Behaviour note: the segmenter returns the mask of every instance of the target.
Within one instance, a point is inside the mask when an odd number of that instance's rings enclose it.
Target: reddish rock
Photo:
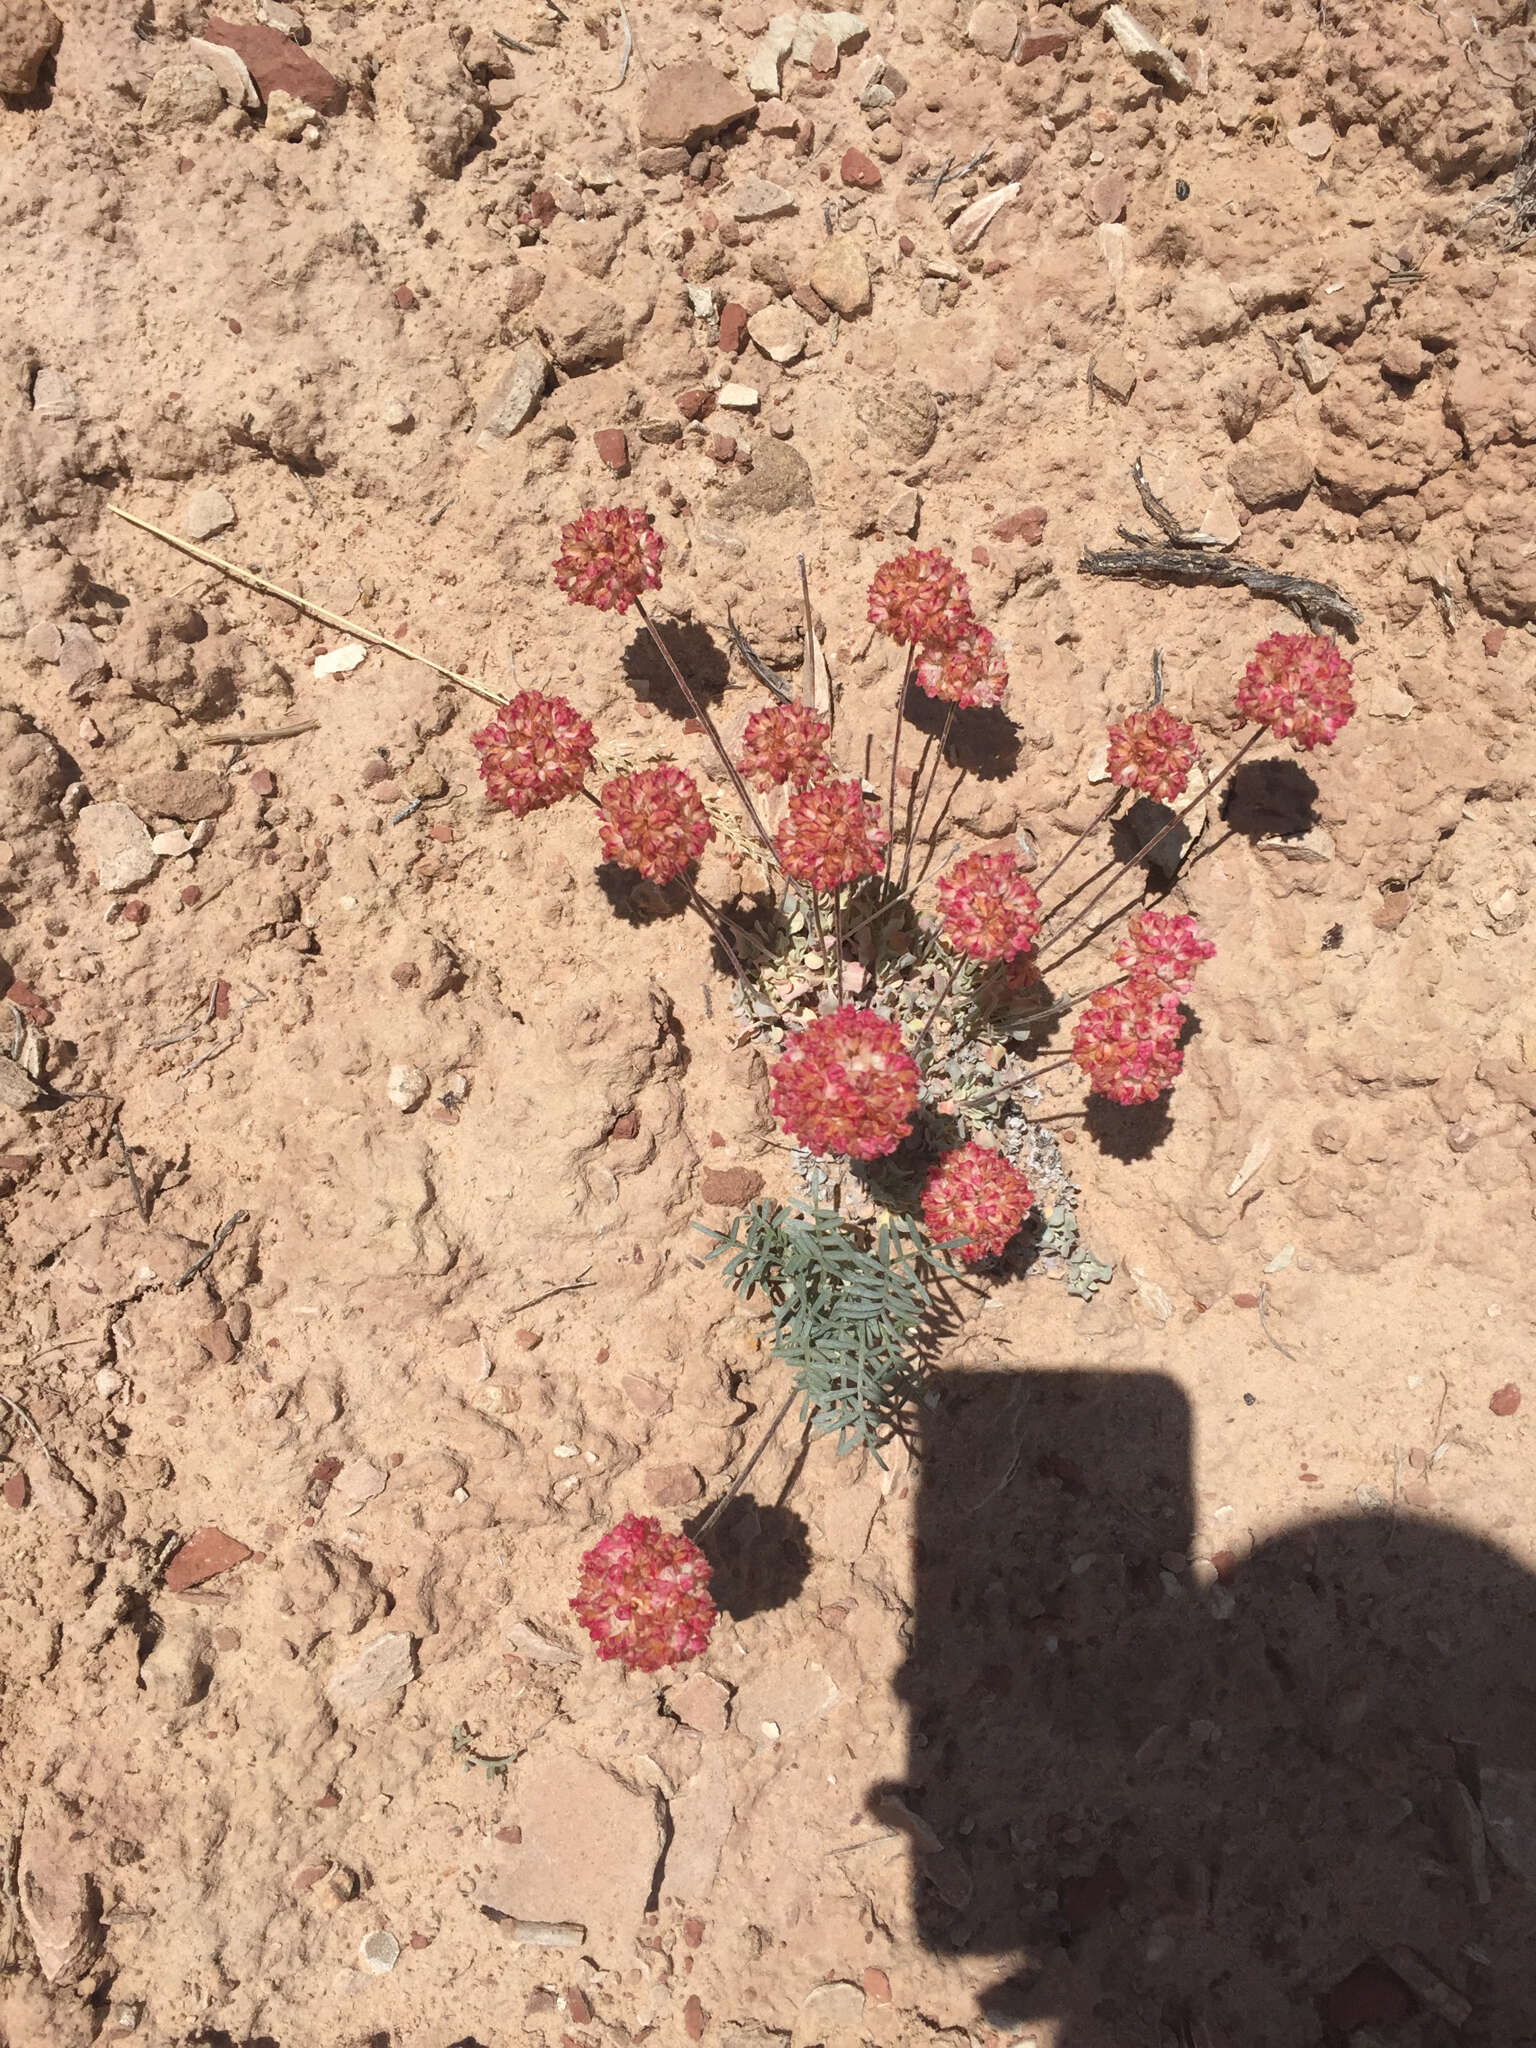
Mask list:
[[[911,236],[904,234],[898,238],[898,250],[902,257],[909,258],[915,253],[916,246],[915,242]]]
[[[715,398],[714,393],[706,389],[689,389],[677,394],[676,403],[679,411],[686,420],[696,421],[706,417],[714,408]]]
[[[838,47],[830,36],[823,34],[814,41],[810,55],[810,67],[813,72],[824,77],[834,75],[838,68]]]
[[[495,1839],[513,1845],[519,1844],[522,1839],[522,1829],[514,1824],[500,1828],[495,1831]]]
[[[710,458],[723,465],[732,462],[735,458],[737,447],[735,437],[727,434],[716,434],[711,436],[706,445],[706,452]]]
[[[1495,1415],[1502,1418],[1512,1416],[1519,1409],[1522,1397],[1519,1387],[1513,1383],[1508,1383],[1493,1394],[1489,1402],[1490,1411]]]
[[[429,835],[433,840],[443,844],[451,844],[454,840],[454,831],[452,826],[444,823],[436,823],[429,827]]]
[[[597,430],[594,434],[594,444],[599,457],[610,470],[620,477],[629,475],[630,459],[627,437],[622,430],[615,428]]]
[[[1106,171],[1090,188],[1089,205],[1095,219],[1101,223],[1113,223],[1119,221],[1124,212],[1129,194],[1129,187],[1125,176],[1118,171]]]
[[[1235,1553],[1229,1549],[1222,1549],[1213,1553],[1210,1561],[1220,1580],[1224,1582],[1231,1580],[1236,1574],[1238,1561]]]
[[[434,1938],[419,1932],[413,1932],[409,1939],[409,1948],[419,1951],[430,1947]]]
[[[650,1504],[657,1507],[678,1508],[686,1506],[698,1498],[702,1491],[702,1479],[691,1466],[679,1463],[647,1467],[646,1477],[647,1499]]]
[[[311,1889],[325,1877],[331,1866],[327,1863],[313,1863],[300,1866],[289,1877],[289,1889],[294,1892],[302,1892]]]
[[[269,769],[258,769],[250,775],[248,785],[257,796],[268,797],[275,794],[277,785],[275,775]]]
[[[831,309],[809,283],[796,288],[792,295],[793,301],[800,309],[819,325],[826,325],[832,317]]]
[[[697,1949],[702,1945],[705,1929],[705,1922],[696,1916],[689,1916],[684,1918],[682,1930],[685,1946],[690,1949]]]
[[[684,2009],[684,2022],[687,2035],[691,2041],[699,2041],[703,2038],[705,2017],[701,2001],[697,1995],[693,1993],[686,2002]]]
[[[997,521],[990,530],[993,537],[1003,542],[1020,541],[1029,546],[1038,546],[1042,541],[1048,517],[1047,509],[1040,507],[1028,507],[1007,515]]]
[[[871,158],[857,148],[849,147],[842,156],[840,167],[840,174],[843,185],[864,190],[874,190],[881,186],[883,180],[881,171]]]
[[[1497,656],[1503,646],[1508,630],[1502,626],[1496,626],[1484,633],[1483,642],[1485,653],[1491,657]]]
[[[216,1363],[225,1364],[232,1362],[236,1356],[237,1346],[226,1321],[220,1318],[200,1326],[195,1333],[199,1344]]]
[[[982,567],[990,567],[990,553],[983,545],[975,545],[971,552],[971,560],[974,565]]]
[[[1344,2036],[1364,2027],[1393,2027],[1409,2019],[1416,2010],[1415,2000],[1400,1978],[1374,1957],[1359,1966],[1316,2001],[1318,2013],[1326,2026]]]
[[[201,30],[204,39],[231,49],[245,62],[264,102],[279,88],[322,114],[339,114],[346,105],[346,87],[281,31],[265,26],[230,22],[211,16]]]
[[[882,1969],[872,1966],[863,1973],[863,1988],[867,1998],[874,2003],[890,2003],[892,1997],[890,1981],[887,1973]]]
[[[515,1340],[520,1347],[528,1351],[536,1350],[543,1342],[542,1333],[530,1329],[520,1328],[514,1332]]]
[[[165,1588],[172,1593],[184,1592],[223,1574],[254,1555],[249,1548],[215,1527],[207,1526],[195,1532],[183,1543],[170,1560],[164,1575]]]
[[[201,900],[202,892],[201,887],[192,883],[183,887],[180,893],[180,899],[184,907],[193,908]]]
[[[395,306],[400,310],[414,310],[418,302],[415,294],[407,284],[402,283],[395,288],[392,295]]]
[[[581,1989],[573,1986],[567,1989],[564,1995],[567,2016],[576,2024],[581,2025],[587,2024],[593,2017],[592,2006]]]
[[[670,1412],[672,1401],[670,1393],[642,1376],[630,1374],[623,1377],[622,1386],[631,1406],[640,1414],[648,1418],[655,1418]]]
[[[1064,55],[1070,46],[1070,38],[1064,33],[1057,31],[1022,38],[1014,49],[1014,62],[1021,67],[1046,56]]]
[[[722,306],[719,322],[719,346],[721,350],[732,355],[739,355],[745,344],[747,337],[748,314],[746,308],[737,302],[731,301]]]
[[[1259,1307],[1259,1295],[1250,1291],[1235,1293],[1232,1297],[1234,1306],[1243,1309],[1255,1309]]]
[[[611,1140],[631,1141],[638,1137],[642,1125],[638,1111],[631,1110],[621,1115],[615,1120],[610,1133]]]
[[[26,1507],[29,1496],[29,1486],[25,1473],[18,1470],[8,1475],[0,1489],[0,1495],[8,1507],[19,1512]]]
[[[755,1170],[742,1167],[726,1168],[705,1168],[701,1171],[700,1182],[701,1197],[704,1201],[732,1208],[742,1208],[762,1194],[765,1184],[762,1174]]]

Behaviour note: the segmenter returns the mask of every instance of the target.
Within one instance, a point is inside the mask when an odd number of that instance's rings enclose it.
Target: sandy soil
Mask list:
[[[1032,12],[914,0],[809,25],[758,115],[737,121],[777,33],[756,1],[628,9],[591,8],[275,5],[306,46],[244,43],[268,106],[226,106],[191,7],[3,0],[0,135],[0,981],[5,1033],[40,1032],[53,1099],[1,1096],[0,2041],[276,2044],[1037,2042],[1039,2048],[1531,2042],[1536,1730],[1536,1520],[1527,1401],[1533,1204],[1531,441],[1536,285],[1505,208],[1536,86],[1524,8],[1155,0],[1134,10],[1188,71],[1187,91],[1137,70],[1087,0]],[[1093,811],[1105,719],[1147,698],[1152,653],[1214,756],[1251,646],[1290,617],[1244,594],[1089,580],[1077,557],[1146,522],[1129,479],[1138,453],[1177,518],[1355,600],[1360,714],[1331,752],[1262,776],[1232,834],[1213,817],[1178,895],[1216,934],[1184,1077],[1164,1114],[1064,1121],[1085,1236],[1116,1276],[1086,1304],[1036,1273],[969,1303],[919,1448],[881,1471],[785,1434],[723,1529],[724,1618],[702,1664],[661,1684],[595,1662],[565,1609],[581,1550],[631,1507],[680,1522],[722,1491],[782,1393],[760,1324],[698,1260],[726,1168],[788,1188],[763,1084],[692,924],[605,880],[576,806],[518,826],[479,799],[472,697],[396,655],[317,681],[314,659],[346,638],[112,519],[116,502],[487,683],[553,683],[618,743],[699,759],[623,624],[566,606],[548,576],[560,522],[594,501],[649,505],[669,547],[662,611],[723,678],[727,609],[770,661],[799,658],[797,555],[805,556],[846,734],[884,758],[897,670],[863,625],[863,586],[906,534],[955,551],[1010,658],[1012,727],[951,813],[960,840],[1025,833],[1049,860]],[[739,327],[775,304],[805,350],[777,365]],[[951,246],[957,206],[1017,186],[972,252]],[[916,181],[992,143],[982,169],[938,191]],[[575,1947],[528,1946],[525,1920],[578,1923]],[[758,391],[756,412],[699,405],[727,380]],[[728,725],[762,699],[733,664]]]

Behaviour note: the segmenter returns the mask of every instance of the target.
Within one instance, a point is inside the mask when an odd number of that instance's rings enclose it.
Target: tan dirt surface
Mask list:
[[[1132,62],[1099,7],[918,0],[802,19],[750,1],[360,5],[2,0],[0,98],[0,996],[0,1053],[39,1033],[51,1096],[0,1075],[0,2043],[275,2047],[1036,2042],[1038,2048],[1511,2048],[1536,2040],[1536,1505],[1532,1485],[1536,559],[1531,508],[1536,271],[1510,227],[1536,76],[1529,10],[1365,0],[1140,0],[1128,13],[1172,55]],[[1010,660],[1010,704],[948,815],[946,846],[1025,835],[1049,862],[1094,812],[1106,720],[1147,701],[1153,648],[1212,761],[1230,745],[1232,687],[1259,637],[1297,622],[1246,593],[1088,579],[1078,557],[1148,523],[1129,478],[1136,456],[1179,521],[1354,600],[1359,714],[1330,751],[1276,761],[1204,835],[1176,895],[1216,936],[1183,1077],[1164,1110],[1087,1119],[1070,1073],[1050,1076],[1087,1241],[1116,1275],[1090,1302],[1018,1271],[965,1298],[919,1457],[844,1460],[786,1430],[721,1529],[725,1615],[702,1662],[657,1682],[596,1661],[567,1607],[581,1552],[629,1509],[678,1525],[722,1492],[784,1392],[760,1319],[699,1258],[753,1176],[790,1191],[764,1078],[693,921],[601,874],[586,806],[516,822],[482,802],[470,740],[485,706],[395,654],[316,678],[346,637],[111,518],[115,502],[486,684],[558,688],[617,745],[704,765],[632,623],[568,607],[549,577],[561,523],[594,502],[649,506],[667,545],[660,609],[735,730],[764,693],[727,653],[726,610],[771,663],[799,661],[802,554],[837,691],[844,760],[884,776],[899,658],[864,625],[864,587],[906,537],[954,552]],[[526,1922],[575,1925],[568,1947],[530,1944]]]

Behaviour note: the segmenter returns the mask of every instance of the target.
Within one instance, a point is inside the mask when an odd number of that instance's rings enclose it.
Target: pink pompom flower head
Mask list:
[[[629,1670],[650,1672],[693,1659],[706,1649],[718,1611],[707,1589],[712,1570],[700,1548],[687,1537],[667,1533],[656,1518],[629,1514],[582,1556],[578,1594],[568,1603],[595,1642],[599,1658],[619,1661]]]
[[[1235,708],[1240,718],[1267,726],[1277,738],[1289,738],[1304,751],[1332,743],[1357,708],[1352,692],[1352,665],[1324,635],[1276,633],[1259,644],[1238,685]]]
[[[1133,916],[1114,959],[1134,976],[1145,975],[1172,990],[1186,993],[1192,988],[1195,971],[1201,963],[1215,956],[1216,949],[1193,916],[1150,911]]]
[[[964,708],[998,708],[1002,703],[1008,684],[1008,670],[994,636],[987,627],[977,624],[948,647],[931,650],[925,648],[915,664],[913,680],[930,697]]]
[[[938,880],[937,891],[947,944],[977,961],[1012,961],[1030,949],[1039,933],[1042,916],[1039,898],[1013,853],[976,851],[961,858]]]
[[[1090,1090],[1125,1107],[1150,1102],[1166,1091],[1182,1069],[1183,1055],[1178,1043],[1182,1022],[1178,996],[1150,976],[1139,975],[1122,984],[1098,990],[1084,1005],[1075,1028],[1071,1055],[1087,1078]]]
[[[605,857],[637,871],[654,883],[665,885],[683,873],[716,834],[694,780],[686,772],[668,764],[617,776],[604,785],[600,797],[600,834]]]
[[[867,798],[858,780],[822,783],[791,794],[786,820],[777,834],[776,847],[785,873],[796,883],[818,890],[833,890],[863,876],[879,872],[889,835],[880,823],[876,806]]]
[[[946,1154],[928,1175],[921,1197],[924,1218],[935,1241],[956,1250],[966,1264],[1001,1253],[1020,1227],[1037,1199],[1024,1173],[1000,1153],[973,1141]]]
[[[592,726],[566,700],[527,689],[498,710],[490,724],[471,735],[489,799],[520,817],[579,793],[592,760],[596,739]]]
[[[645,590],[659,588],[662,537],[654,531],[650,513],[631,508],[590,508],[562,527],[560,550],[554,564],[555,582],[572,601],[623,614]]]
[[[897,644],[924,649],[942,649],[952,646],[976,628],[966,578],[950,558],[935,550],[910,550],[879,567],[868,591],[868,618],[880,632]]]
[[[790,1040],[773,1071],[770,1094],[772,1109],[789,1134],[818,1154],[839,1154],[866,1161],[893,1153],[909,1133],[918,1098],[919,1069],[894,1021],[847,1004],[829,1016],[814,1019]]]
[[[826,751],[831,726],[808,706],[796,703],[780,703],[754,712],[747,721],[739,766],[744,777],[760,792],[787,784],[799,790],[829,778],[832,771]]]
[[[1111,780],[1122,787],[1167,804],[1182,796],[1198,752],[1194,729],[1161,705],[1128,714],[1122,721],[1109,727],[1108,771]]]

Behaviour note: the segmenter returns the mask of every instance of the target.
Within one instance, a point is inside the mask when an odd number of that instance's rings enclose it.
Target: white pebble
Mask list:
[[[96,1374],[95,1383],[98,1394],[108,1399],[122,1389],[124,1383],[122,1376],[111,1368],[104,1368]]]
[[[396,1937],[386,1931],[379,1931],[367,1935],[360,1944],[359,1953],[362,1968],[371,1974],[384,1975],[392,1970],[400,1955],[400,1945]]]
[[[391,1068],[387,1086],[388,1100],[402,1113],[411,1113],[425,1101],[430,1091],[430,1080],[420,1068],[402,1063]]]
[[[346,643],[341,646],[317,657],[312,670],[316,680],[353,671],[366,658],[367,648],[359,643]]]

